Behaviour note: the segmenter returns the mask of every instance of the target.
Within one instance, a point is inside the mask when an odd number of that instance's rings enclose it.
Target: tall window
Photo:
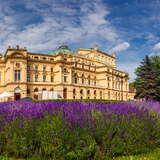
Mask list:
[[[74,83],[77,84],[78,79],[77,78],[77,74],[75,72],[74,77]]]
[[[20,81],[21,77],[21,75],[20,70],[15,70],[15,72],[14,77],[15,81]]]
[[[76,89],[73,89],[73,99],[77,98],[76,97]]]
[[[67,82],[67,77],[68,76],[64,75],[64,82]]]
[[[96,77],[94,77],[94,85],[96,85]]]
[[[83,89],[81,89],[80,92],[80,99],[83,99]]]
[[[51,68],[51,72],[53,72],[53,68]]]
[[[84,84],[84,74],[82,74],[82,84]]]
[[[38,82],[38,75],[36,73],[35,78],[35,82]]]
[[[43,82],[46,82],[46,75],[43,75]]]
[[[31,74],[27,73],[27,82],[30,82],[30,75]]]
[[[63,91],[63,98],[66,99],[67,97],[67,88],[64,88]]]
[[[94,90],[94,99],[96,99],[96,90]]]
[[[44,64],[43,69],[43,71],[46,71],[46,66]]]
[[[100,99],[102,99],[102,91],[100,91]]]
[[[35,65],[35,69],[37,72],[38,68],[38,65]]]
[[[55,81],[54,80],[54,77],[52,75],[51,77],[51,82]]]
[[[88,77],[88,85],[90,85],[90,74]]]
[[[87,90],[87,98],[90,99],[90,90]]]
[[[30,65],[27,65],[27,71],[31,70],[30,69]]]

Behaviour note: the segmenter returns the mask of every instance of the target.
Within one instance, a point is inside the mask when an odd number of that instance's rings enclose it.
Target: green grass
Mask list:
[[[157,149],[153,151],[145,154],[143,154],[132,156],[125,156],[116,158],[113,160],[160,160],[160,149]]]
[[[158,149],[157,149],[151,152],[144,154],[137,155],[133,156],[124,156],[115,158],[112,160],[160,160],[160,148]],[[25,159],[21,159],[9,158],[1,156],[0,155],[0,160],[23,160]],[[32,159],[27,159],[30,160],[34,160]]]

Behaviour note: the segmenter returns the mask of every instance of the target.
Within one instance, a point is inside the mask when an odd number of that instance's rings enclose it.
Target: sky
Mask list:
[[[19,45],[27,48],[30,52],[47,53],[55,49],[62,44],[66,44],[73,50],[80,48],[91,48],[98,44],[99,49],[108,53],[116,52],[118,69],[128,72],[130,77],[130,82],[134,80],[136,76],[134,73],[135,69],[146,55],[152,56],[155,55],[160,55],[160,0],[0,0],[0,53],[3,54],[8,46],[14,46]]]

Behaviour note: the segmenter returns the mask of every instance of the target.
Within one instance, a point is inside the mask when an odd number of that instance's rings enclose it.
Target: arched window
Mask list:
[[[34,94],[34,99],[37,100],[38,100],[38,94]]]
[[[35,87],[34,92],[38,92],[38,88],[36,88]]]
[[[83,89],[81,89],[80,92],[80,99],[83,99]]]

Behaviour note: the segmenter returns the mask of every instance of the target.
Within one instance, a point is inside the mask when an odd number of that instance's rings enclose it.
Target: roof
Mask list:
[[[49,53],[50,55],[54,54],[57,55],[55,54],[66,53],[73,53],[69,47],[65,45],[61,45],[61,46],[56,49],[57,50],[52,51]]]
[[[116,57],[107,53],[102,51],[98,49],[97,48],[97,52],[101,53],[115,59]],[[80,48],[77,50],[84,50],[93,51],[95,49],[93,48]]]

